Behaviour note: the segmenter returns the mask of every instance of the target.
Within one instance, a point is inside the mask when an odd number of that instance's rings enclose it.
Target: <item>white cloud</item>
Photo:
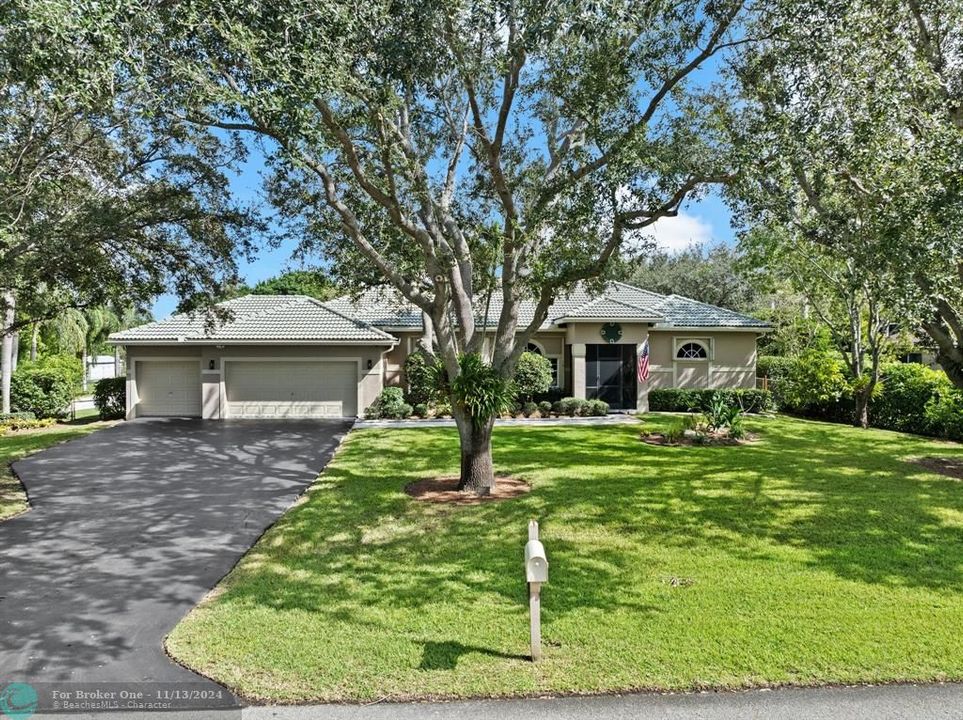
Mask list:
[[[648,230],[648,234],[653,237],[658,248],[671,253],[677,253],[692,245],[709,243],[713,240],[714,232],[712,226],[707,222],[699,217],[681,212],[677,216],[660,218]]]

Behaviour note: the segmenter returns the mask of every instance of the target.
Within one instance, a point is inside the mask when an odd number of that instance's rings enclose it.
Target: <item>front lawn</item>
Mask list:
[[[415,502],[401,490],[419,477],[457,472],[457,433],[448,429],[371,430],[354,433],[305,499],[268,532],[213,595],[173,631],[167,647],[177,659],[252,698],[291,701],[562,693],[649,688],[667,689],[963,678],[963,481],[929,472],[906,458],[935,455],[963,459],[963,446],[891,433],[783,418],[750,422],[763,441],[740,447],[655,447],[638,441],[639,426],[497,428],[494,441],[496,469],[529,479],[534,490],[520,499],[477,506],[440,506]],[[538,518],[550,562],[550,584],[543,590],[544,661],[529,663],[527,605],[521,563],[527,520]],[[671,420],[652,415],[649,426],[664,426]]]
[[[27,509],[27,498],[22,485],[10,469],[10,464],[25,456],[67,440],[73,439],[96,429],[94,425],[78,426],[57,425],[37,430],[16,432],[8,435],[0,435],[0,520],[16,515]]]

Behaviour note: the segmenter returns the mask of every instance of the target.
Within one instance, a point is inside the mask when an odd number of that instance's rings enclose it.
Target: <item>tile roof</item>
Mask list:
[[[324,303],[306,296],[247,295],[218,305],[231,313],[230,319],[209,325],[204,314],[179,314],[166,319],[112,334],[109,340],[118,344],[144,342],[297,342],[392,343],[396,339],[383,329],[421,329],[421,312],[388,287],[366,289],[357,300],[344,296]],[[753,330],[763,330],[769,327],[767,323],[745,315],[676,295],[664,296],[623,283],[609,283],[602,295],[591,293],[581,284],[552,305],[542,329],[551,329],[561,323],[612,320],[651,322],[658,329],[677,327],[712,327]],[[530,323],[534,315],[535,302],[522,302],[519,313],[519,325]],[[501,297],[494,294],[491,299],[488,314],[490,324],[496,324],[501,308]]]
[[[112,334],[109,340],[116,343],[135,342],[211,342],[215,341],[294,342],[353,342],[390,344],[396,340],[391,335],[357,318],[349,316],[309,296],[247,295],[218,305],[230,312],[230,318],[223,321],[213,319],[210,328],[204,314],[178,314],[169,318]]]
[[[623,301],[607,295],[595,299],[563,314],[550,319],[554,322],[563,322],[569,320],[591,320],[628,319],[654,321],[662,320],[663,316],[660,312],[652,307],[647,307]]]
[[[740,328],[764,330],[771,327],[768,323],[753,317],[727,309],[693,300],[679,295],[669,295],[656,307],[664,315],[669,326],[680,327],[711,327]]]
[[[567,295],[559,298],[551,307],[542,329],[553,328],[558,321],[585,321],[603,319],[637,320],[657,323],[655,327],[714,327],[763,330],[770,327],[767,323],[740,313],[695,301],[678,295],[666,296],[620,282],[611,282],[601,296],[591,293],[581,284]],[[421,329],[421,311],[402,298],[391,288],[379,287],[363,291],[356,300],[347,295],[328,301],[328,305],[354,317],[383,328]],[[534,315],[535,302],[524,301],[519,309],[519,325],[528,324]],[[501,309],[501,297],[493,294],[488,314],[489,324],[496,324]]]

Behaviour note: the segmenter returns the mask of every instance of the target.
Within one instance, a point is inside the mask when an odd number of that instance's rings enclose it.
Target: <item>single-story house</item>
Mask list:
[[[202,316],[179,315],[113,334],[109,341],[127,349],[127,416],[195,416],[209,419],[283,417],[348,417],[360,415],[385,386],[404,384],[403,365],[423,335],[421,312],[386,288],[367,289],[359,298],[345,296],[324,303],[306,296],[249,295],[222,303],[231,318],[212,324]],[[597,294],[580,287],[555,303],[528,348],[550,359],[555,383],[568,396],[605,399],[614,409],[646,409],[649,389],[673,387],[708,388],[755,387],[756,338],[770,326],[755,318],[676,295],[664,296],[616,281]],[[650,378],[644,383],[637,379],[637,358],[648,340]],[[526,304],[521,309],[520,326],[530,321],[535,306]],[[493,296],[487,315],[496,320],[501,307]]]

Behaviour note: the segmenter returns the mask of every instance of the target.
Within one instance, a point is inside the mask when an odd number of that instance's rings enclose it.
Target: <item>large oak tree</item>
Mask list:
[[[725,93],[694,78],[741,39],[738,29],[743,3],[730,0],[655,2],[608,0],[597,3],[511,0],[326,3],[304,0],[268,2],[196,0],[132,6],[114,21],[142,39],[130,69],[154,89],[166,114],[204,126],[251,133],[261,139],[276,171],[270,192],[286,216],[301,218],[304,245],[334,260],[338,277],[360,286],[386,283],[425,314],[453,387],[473,392],[457,380],[465,367],[495,396],[553,301],[583,281],[598,281],[632,235],[679,208],[680,204],[729,172],[720,151],[717,109]],[[485,494],[494,483],[489,441],[497,402],[462,395],[453,408],[461,439],[461,485]],[[486,292],[495,294],[497,316],[490,325],[483,320]],[[527,300],[535,305],[534,317],[520,321],[520,305]],[[476,360],[487,349],[483,368]]]

